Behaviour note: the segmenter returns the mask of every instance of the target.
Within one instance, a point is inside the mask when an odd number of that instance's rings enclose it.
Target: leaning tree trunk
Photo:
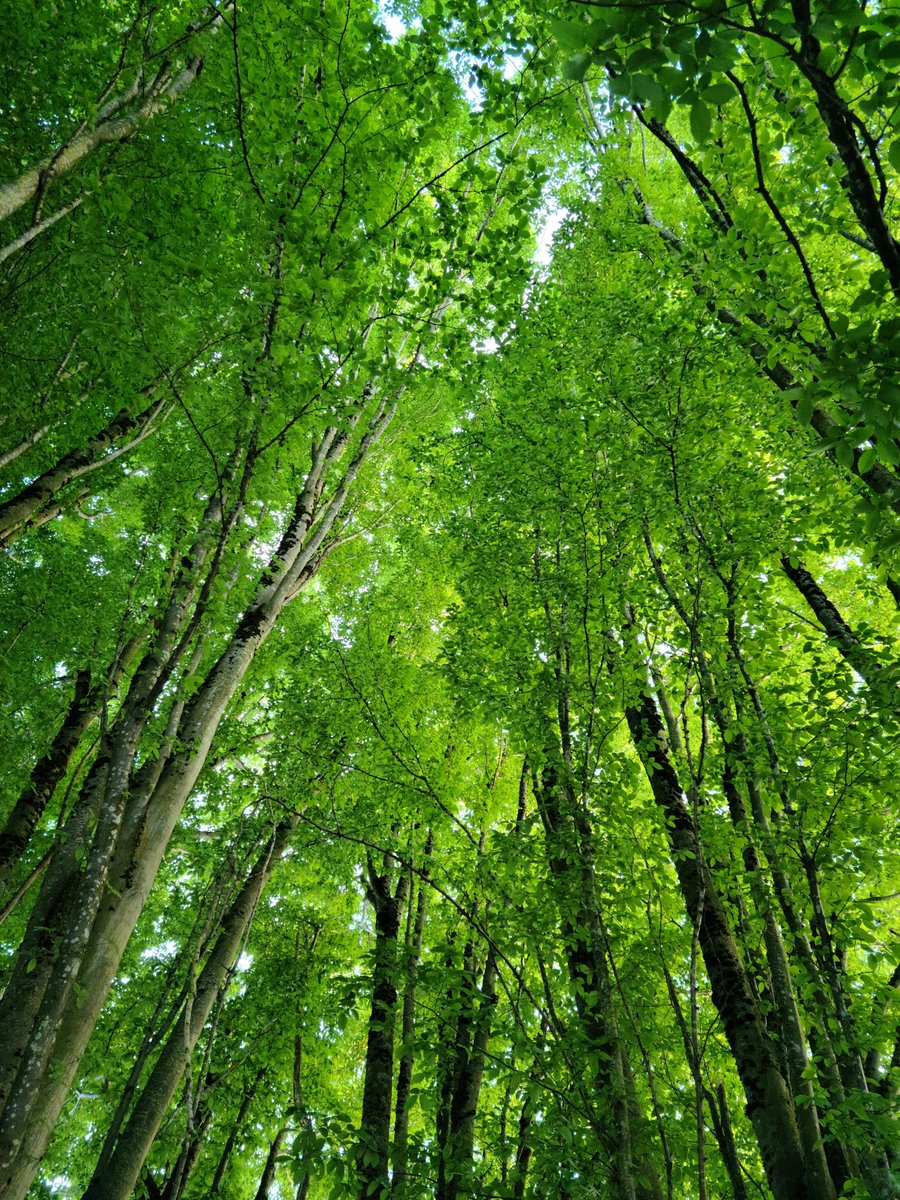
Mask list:
[[[97,718],[139,649],[141,639],[135,638],[124,648],[103,680],[91,686],[89,669],[79,671],[70,705],[51,745],[32,770],[28,783],[16,801],[0,833],[0,896],[7,887],[12,871],[26,848],[56,788],[67,772],[80,742],[86,731]]]
[[[99,710],[99,695],[90,687],[90,671],[85,669],[78,672],[73,695],[65,716],[48,750],[38,761],[32,771],[27,785],[16,801],[0,833],[0,896],[5,892],[12,872],[26,848],[37,824],[58,783],[66,773],[82,737]]]
[[[278,1157],[281,1153],[282,1148],[287,1132],[287,1127],[282,1127],[277,1132],[270,1146],[254,1200],[267,1200],[269,1192],[274,1182]]]
[[[223,920],[218,937],[197,980],[194,994],[188,997],[180,1018],[168,1038],[145,1084],[112,1154],[94,1174],[84,1194],[84,1200],[128,1200],[136,1184],[147,1155],[189,1062],[189,1057],[200,1036],[216,1000],[229,981],[233,966],[267,880],[284,849],[298,818],[292,817],[281,823],[249,874],[244,885]]]
[[[667,751],[663,724],[649,690],[643,692],[638,703],[627,707],[625,715],[634,744],[647,773],[653,797],[662,812],[676,872],[688,914],[697,929],[713,999],[725,1031],[747,1099],[747,1112],[755,1131],[769,1185],[776,1200],[834,1200],[835,1189],[821,1154],[811,1161],[804,1152],[795,1105],[739,951],[717,884],[705,858],[699,833]]]
[[[205,763],[221,719],[261,645],[265,642],[285,606],[306,586],[337,541],[335,528],[361,466],[392,418],[396,405],[380,404],[352,460],[326,502],[323,498],[326,471],[340,456],[349,438],[330,427],[313,451],[313,463],[282,538],[231,639],[181,713],[161,755],[147,763],[123,799],[116,840],[100,876],[110,884],[95,915],[63,920],[61,928],[68,931],[63,964],[55,974],[49,1015],[37,1014],[20,1040],[20,1049],[6,1049],[15,1069],[0,1127],[0,1184],[8,1190],[4,1200],[23,1200],[51,1135],[128,940],[146,900],[179,815]]]
[[[897,664],[889,659],[884,659],[865,646],[820,585],[805,566],[785,555],[780,559],[783,572],[801,594],[829,639],[850,667],[875,690],[877,696],[889,701],[892,708],[897,708],[897,685],[900,680]]]
[[[217,1162],[209,1192],[210,1197],[218,1196],[221,1191],[221,1186],[235,1146],[258,1088],[267,1073],[267,1067],[263,1066],[258,1069],[255,1075],[244,1090],[237,1114],[229,1132]]]
[[[16,177],[0,187],[0,221],[6,220],[31,202],[34,209],[29,227],[0,249],[0,262],[4,261],[77,208],[89,193],[85,192],[62,206],[57,212],[46,218],[42,215],[43,202],[48,192],[58,180],[104,146],[118,146],[132,138],[151,119],[181,98],[197,79],[204,65],[203,56],[195,55],[174,66],[165,50],[153,58],[162,63],[153,71],[150,60],[142,61],[132,85],[110,96],[108,88],[92,121],[85,120],[66,141],[55,148],[39,162],[27,168]],[[193,41],[203,32],[218,33],[232,3],[225,3],[221,11],[211,6],[175,40],[178,46]]]
[[[8,546],[30,528],[41,523],[40,518],[57,495],[70,483],[111,463],[145,439],[154,429],[153,421],[166,409],[166,400],[155,399],[139,412],[127,408],[123,409],[83,445],[68,452],[15,495],[0,503],[0,548]],[[144,389],[145,396],[156,390],[155,384]]]

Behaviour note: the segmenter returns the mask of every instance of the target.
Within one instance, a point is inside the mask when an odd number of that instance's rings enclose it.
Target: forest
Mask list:
[[[41,1200],[891,1200],[900,1196],[900,246],[900,1],[824,0],[8,0],[0,64],[0,1198]]]

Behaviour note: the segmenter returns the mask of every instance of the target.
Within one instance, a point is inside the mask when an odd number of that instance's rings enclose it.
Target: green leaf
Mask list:
[[[718,82],[709,85],[701,90],[700,95],[702,99],[710,104],[717,105],[722,105],[735,97],[736,93],[734,88],[729,82]]]
[[[549,24],[552,35],[563,50],[570,51],[576,51],[581,50],[588,45],[588,27],[584,22],[560,19],[553,19]]]
[[[812,393],[808,391],[803,391],[797,400],[795,410],[798,420],[804,425],[809,425],[811,421],[814,405],[814,398]]]
[[[870,446],[861,452],[857,465],[857,471],[862,475],[866,473],[874,464],[876,460],[876,448]]]
[[[702,144],[708,141],[711,132],[712,122],[711,114],[708,105],[697,99],[691,106],[689,120],[692,136],[697,143]]]
[[[572,81],[579,82],[584,79],[592,59],[592,54],[589,52],[581,52],[568,59],[562,69],[562,74],[565,79]]]

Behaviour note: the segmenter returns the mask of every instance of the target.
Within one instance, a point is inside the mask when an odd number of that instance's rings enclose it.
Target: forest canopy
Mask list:
[[[900,645],[900,242],[895,235],[900,166],[900,5],[893,0],[394,0],[100,0],[59,6],[14,0],[4,9],[0,149],[0,1199],[39,1200],[888,1200],[900,1196]]]

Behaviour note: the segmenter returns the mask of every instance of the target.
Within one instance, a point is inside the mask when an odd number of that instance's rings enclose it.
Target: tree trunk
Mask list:
[[[5,892],[12,872],[28,843],[57,785],[66,773],[80,740],[99,710],[100,695],[90,687],[90,670],[84,669],[77,674],[73,696],[66,714],[49,748],[33,768],[27,785],[17,800],[0,833],[0,894]]]
[[[473,1193],[474,1144],[477,1112],[496,996],[497,965],[493,949],[489,948],[480,988],[471,995],[472,1011],[465,1021],[464,1035],[457,1038],[455,1060],[452,1067],[452,1089],[449,1099],[444,1144],[440,1147],[441,1161],[435,1200],[458,1200]]]
[[[0,503],[0,548],[10,545],[41,513],[62,488],[75,480],[112,462],[151,431],[153,419],[162,412],[166,402],[156,399],[137,414],[128,408],[122,410],[83,446],[70,451],[15,495]],[[143,390],[145,395],[151,394],[156,388],[152,385]],[[118,443],[130,437],[131,441],[117,447]]]
[[[144,63],[133,85],[107,100],[99,110],[92,127],[83,124],[72,137],[35,166],[29,168],[0,188],[0,221],[8,218],[31,201],[43,196],[52,182],[75,167],[89,155],[103,145],[120,144],[134,135],[142,125],[175,101],[190,87],[202,70],[203,58],[193,57],[172,73],[168,59],[164,54],[163,65],[152,75],[145,77]],[[206,10],[205,16],[189,27],[177,41],[181,44],[205,30],[216,33],[224,20],[223,12]]]
[[[422,946],[426,911],[426,883],[423,878],[419,884],[415,906],[409,902],[406,941],[406,980],[404,989],[401,1024],[401,1042],[404,1049],[399,1062],[395,1103],[391,1190],[392,1200],[404,1200],[408,1167],[409,1102],[414,1061],[417,968]],[[431,842],[429,837],[425,858],[429,856]]]
[[[0,895],[6,889],[11,873],[26,847],[58,784],[66,774],[83,735],[100,713],[104,704],[117,687],[122,676],[133,660],[140,646],[140,638],[134,638],[124,648],[101,683],[90,686],[90,670],[84,669],[78,672],[73,697],[66,715],[50,747],[33,769],[28,784],[17,800],[0,834]]]
[[[184,709],[164,750],[141,769],[120,821],[120,833],[105,873],[110,883],[92,925],[77,930],[84,943],[68,959],[79,963],[74,973],[69,966],[57,985],[54,1008],[60,1015],[34,1028],[32,1019],[19,1023],[18,1046],[5,1047],[15,1083],[0,1123],[0,1180],[8,1190],[8,1200],[22,1200],[46,1146],[128,940],[144,904],[180,813],[205,763],[221,718],[256,654],[284,608],[314,576],[336,541],[328,541],[364,460],[393,417],[397,404],[381,403],[376,410],[351,462],[335,485],[328,503],[322,502],[323,472],[340,457],[350,437],[330,427],[313,451],[313,463],[284,534],[230,641]],[[48,892],[46,908],[51,916],[58,898],[53,887]],[[72,929],[68,911],[60,911],[59,929]],[[19,952],[23,975],[29,960]],[[119,747],[118,761],[132,761]]]
[[[282,1127],[278,1131],[270,1146],[258,1188],[255,1195],[255,1200],[266,1200],[269,1192],[273,1184],[277,1167],[277,1158],[281,1153],[282,1147],[287,1131],[287,1127]]]
[[[696,827],[665,746],[664,728],[652,698],[645,690],[638,705],[627,707],[625,715],[634,744],[645,768],[654,798],[663,815],[678,880],[690,920],[695,924],[714,999],[747,1097],[747,1113],[753,1125],[774,1200],[833,1200],[835,1192],[830,1176],[823,1174],[820,1160],[808,1162],[803,1150],[795,1106],[743,964],[715,881],[707,864]]]
[[[556,888],[562,937],[576,1009],[594,1068],[594,1085],[600,1105],[600,1116],[595,1128],[612,1169],[612,1188],[617,1200],[661,1200],[660,1186],[653,1159],[640,1129],[642,1119],[626,1066],[626,1052],[621,1038],[607,959],[605,931],[597,903],[591,827],[584,809],[576,812],[577,800],[568,787],[561,785],[555,768],[545,768],[539,784],[535,782],[535,793],[545,832],[549,866]]]
[[[180,1200],[196,1165],[213,1117],[212,1109],[207,1106],[198,1125],[192,1129],[171,1172],[160,1190],[160,1200]]]
[[[219,935],[206,963],[197,979],[195,996],[190,998],[159,1056],[112,1153],[103,1167],[95,1172],[84,1194],[85,1200],[128,1200],[137,1181],[147,1154],[162,1123],[179,1082],[190,1064],[190,1057],[218,996],[228,984],[234,963],[264,887],[288,840],[298,818],[293,817],[282,822],[252,869],[243,887],[224,918]]]
[[[889,699],[892,708],[896,708],[897,671],[894,664],[881,662],[875,654],[864,646],[836,607],[808,570],[800,563],[793,563],[788,556],[782,556],[781,561],[782,569],[803,597],[829,639],[851,668],[872,687]]]
[[[234,1148],[257,1090],[267,1071],[267,1067],[260,1067],[257,1072],[244,1091],[236,1118],[230,1130],[216,1165],[210,1190],[210,1196],[216,1196],[220,1194],[222,1182]]]
[[[368,1029],[361,1117],[357,1158],[360,1200],[386,1200],[389,1195],[390,1134],[393,1088],[394,1035],[397,999],[397,942],[401,915],[409,880],[407,872],[400,873],[395,893],[391,891],[390,856],[385,856],[383,874],[378,874],[370,857],[368,864],[367,894],[375,912],[375,938],[371,1006]]]

